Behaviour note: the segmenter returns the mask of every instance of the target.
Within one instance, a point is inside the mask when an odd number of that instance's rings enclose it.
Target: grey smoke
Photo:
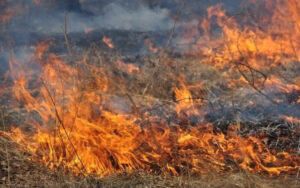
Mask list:
[[[114,3],[110,3],[101,9],[101,13],[95,10],[89,14],[84,14],[77,11],[70,11],[68,14],[68,28],[69,32],[82,32],[86,29],[91,29],[95,30],[102,29],[114,29],[138,31],[159,31],[169,29],[172,25],[172,20],[169,16],[169,11],[166,9],[157,8],[151,9],[141,4],[134,7],[129,7]],[[44,34],[62,33],[64,20],[64,9],[47,9],[47,7],[38,8],[29,3],[30,9],[29,13],[26,15],[21,15],[12,20],[7,27],[8,31],[15,33],[46,33]]]
[[[101,23],[97,23],[103,26],[101,27],[120,29],[130,30],[143,31],[153,31],[169,29],[171,27],[172,23],[171,19],[168,16],[168,9],[150,9],[142,5],[137,8],[139,9],[133,10],[127,9],[116,4],[112,4],[107,6],[104,10],[104,15],[96,18],[96,22],[100,21]]]

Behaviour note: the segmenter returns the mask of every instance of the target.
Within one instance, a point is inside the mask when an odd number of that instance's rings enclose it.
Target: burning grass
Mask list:
[[[39,74],[34,74],[25,67],[12,76],[14,80],[7,91],[13,91],[15,98],[9,101],[9,109],[16,105],[17,116],[22,116],[19,126],[11,129],[12,133],[6,135],[26,149],[31,155],[26,154],[26,163],[37,166],[36,176],[43,170],[47,170],[47,177],[41,177],[46,186],[89,186],[93,185],[154,186],[190,186],[194,187],[207,186],[217,187],[223,185],[245,187],[274,186],[279,180],[263,178],[256,175],[282,177],[289,174],[295,178],[288,178],[280,183],[296,186],[296,182],[300,159],[297,153],[299,138],[298,120],[288,123],[284,118],[276,124],[274,119],[261,125],[259,120],[247,122],[239,118],[240,114],[230,114],[224,120],[217,118],[228,109],[221,105],[212,109],[208,104],[215,105],[218,101],[208,101],[209,92],[217,92],[214,87],[224,84],[224,73],[205,64],[198,66],[199,60],[187,57],[175,58],[165,57],[163,65],[160,60],[154,58],[142,66],[135,65],[140,71],[129,72],[125,63],[114,63],[119,57],[106,56],[93,48],[82,54],[83,58],[74,65],[68,63],[53,53],[44,51],[32,56],[33,64],[29,66],[39,69]],[[227,100],[229,92],[239,102],[243,102],[238,92],[242,90],[227,86],[227,91],[219,94],[217,99],[222,101]],[[64,175],[58,178],[52,171],[38,165],[42,164],[56,172],[73,174],[69,176]],[[11,65],[13,71],[20,65],[17,59],[12,59]],[[254,102],[243,104],[239,108],[249,108],[258,104]],[[205,82],[211,75],[220,76],[211,82]],[[27,176],[28,185],[38,185]],[[4,118],[9,118],[10,113],[5,111]],[[50,48],[37,46],[36,50]],[[95,178],[78,178],[83,176],[91,176]],[[191,76],[190,84],[185,80]],[[9,174],[18,175],[14,170]],[[250,86],[241,84],[245,89]],[[254,97],[266,97],[259,94]],[[16,179],[16,184],[23,181]],[[280,93],[274,97],[282,97]],[[198,80],[204,80],[200,85]],[[156,78],[151,80],[154,73]],[[9,99],[11,95],[5,95]]]
[[[61,170],[52,171],[47,168],[43,164],[37,163],[31,160],[33,156],[18,145],[8,139],[1,137],[0,142],[0,158],[1,162],[0,181],[3,186],[10,187],[81,187],[83,188],[88,187],[208,187],[217,188],[221,187],[230,188],[234,187],[239,188],[255,187],[258,188],[272,188],[289,187],[294,188],[298,187],[300,179],[296,179],[292,177],[269,178],[247,173],[238,173],[223,175],[211,173],[204,177],[200,177],[180,176],[176,177],[167,175],[158,175],[146,173],[142,171],[138,171],[129,173],[125,172],[121,174],[108,176],[103,178],[87,177],[74,177],[69,175],[65,175]],[[6,146],[9,150],[5,150]]]
[[[91,61],[85,54],[83,60],[76,62],[75,68],[54,54],[42,52],[37,57],[33,56],[34,64],[43,67],[37,78],[28,71],[24,72],[18,71],[17,79],[11,85],[17,100],[25,107],[24,120],[18,128],[12,128],[12,133],[8,136],[34,154],[32,160],[44,163],[49,168],[79,175],[105,176],[124,172],[133,173],[140,169],[149,173],[180,176],[193,176],[208,175],[210,170],[219,173],[235,173],[241,171],[246,171],[277,176],[285,174],[296,175],[298,171],[299,158],[296,154],[298,137],[296,126],[288,131],[291,148],[285,141],[286,135],[278,134],[273,138],[267,135],[281,129],[276,125],[266,124],[275,131],[264,130],[262,126],[257,128],[254,133],[240,134],[244,131],[249,131],[247,124],[232,120],[224,127],[206,121],[208,107],[204,99],[207,94],[202,84],[188,86],[184,81],[178,79],[172,71],[173,64],[179,64],[175,70],[186,69],[186,75],[178,74],[183,78],[195,73],[195,64],[199,62],[184,58],[174,63],[172,59],[165,59],[172,64],[157,65],[146,71],[141,67],[140,71],[128,72],[123,63],[118,72],[114,72],[119,64],[95,62]],[[164,73],[156,73],[159,80],[153,80],[148,88],[147,95],[142,95],[149,82],[149,73],[162,69],[166,66]],[[207,71],[199,77],[210,76],[209,70],[221,75],[221,73],[204,65],[198,69]],[[172,90],[173,100],[166,100],[171,92],[165,87],[169,85]],[[11,67],[16,67],[20,65],[14,60]],[[30,89],[28,82],[34,83],[35,87]],[[194,89],[199,97],[193,97]],[[142,82],[139,88],[136,87],[138,82]],[[285,145],[279,150],[279,144]],[[46,49],[39,46],[35,49]],[[288,128],[294,124],[286,124]]]
[[[257,30],[257,26],[239,27],[239,21],[227,16],[220,5],[208,8],[208,14],[199,26],[203,34],[186,54],[176,56],[164,49],[156,48],[147,38],[145,43],[155,56],[138,59],[120,55],[111,39],[104,36],[101,41],[106,45],[107,53],[94,44],[87,50],[75,54],[69,41],[66,27],[64,35],[69,57],[55,53],[52,47],[54,40],[43,41],[35,47],[27,60],[15,58],[13,50],[10,54],[9,70],[3,83],[4,87],[0,91],[3,102],[9,109],[2,114],[3,126],[10,125],[10,133],[2,133],[5,137],[2,141],[6,148],[1,157],[6,160],[3,173],[7,174],[3,180],[6,184],[19,183],[18,172],[10,171],[12,165],[17,165],[10,156],[21,157],[7,138],[17,143],[26,150],[24,163],[37,169],[36,175],[41,172],[49,173],[43,181],[50,181],[45,186],[106,186],[113,185],[133,186],[180,187],[185,186],[240,187],[297,186],[300,165],[299,148],[300,133],[299,124],[300,94],[299,81],[300,67],[298,58],[298,14],[289,1],[284,7],[293,23],[289,27],[295,29],[295,34],[288,35],[284,32],[275,36],[273,29],[279,29],[266,24],[264,30]],[[225,37],[216,36],[211,34],[214,19],[217,26],[221,28]],[[5,120],[12,115],[9,111],[15,111],[22,119],[18,124]],[[282,20],[283,16],[271,11],[271,20]],[[53,171],[71,175],[57,179]],[[285,47],[284,51],[279,51],[278,43]],[[41,163],[49,169],[34,166]],[[35,185],[35,181],[30,181],[24,183]],[[271,48],[265,48],[266,43]],[[266,177],[278,177],[273,179]],[[188,35],[193,37],[194,33]]]

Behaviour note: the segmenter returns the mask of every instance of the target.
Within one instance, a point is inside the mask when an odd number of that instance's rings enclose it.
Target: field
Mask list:
[[[227,13],[228,3],[209,6],[197,13],[192,7],[188,15],[183,11],[185,7],[184,1],[176,13],[172,10],[168,15],[165,9],[153,8],[159,1],[146,7],[146,0],[134,13],[125,11],[131,3],[106,5],[108,9],[122,11],[124,16],[137,17],[145,13],[145,17],[128,19],[137,21],[129,29],[106,10],[98,9],[105,12],[104,18],[116,23],[121,28],[91,29],[87,25],[98,26],[96,21],[88,22],[92,14],[81,9],[88,1],[74,2],[70,25],[67,13],[59,14],[63,16],[63,29],[61,33],[49,34],[41,28],[36,33],[16,35],[14,28],[23,20],[11,12],[24,5],[6,1],[0,5],[5,11],[0,11],[1,21],[0,59],[1,65],[0,74],[0,182],[3,187],[235,187],[263,188],[274,187],[300,187],[300,59],[300,18],[297,1],[271,3],[266,0],[259,7],[254,1],[241,3],[240,14]],[[50,4],[56,5],[56,1],[33,1],[27,4],[26,10],[38,7],[53,14]],[[162,29],[164,24],[172,26],[163,31],[141,31],[142,27],[149,28],[153,26]],[[77,32],[77,26],[72,19],[78,19],[85,22],[84,31]],[[42,11],[31,14],[21,8],[16,14],[32,15],[37,14],[43,15]],[[160,25],[148,20],[147,16],[154,17],[164,23]],[[172,7],[170,2],[163,5]],[[265,14],[252,14],[259,11]],[[169,19],[174,19],[171,25]]]

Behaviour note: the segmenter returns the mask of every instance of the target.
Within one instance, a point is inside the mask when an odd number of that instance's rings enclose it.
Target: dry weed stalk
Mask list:
[[[73,151],[80,162],[84,171],[84,174],[87,174],[87,172],[86,168],[79,155],[76,148],[75,147],[72,142],[70,138],[70,136],[66,129],[64,124],[57,110],[56,104],[48,88],[43,80],[41,80],[41,81],[47,92],[51,101],[53,106],[54,106],[55,115],[59,123],[63,129],[64,133],[66,136],[73,150]]]
[[[10,161],[9,156],[7,143],[5,143],[5,151],[6,155],[7,171],[7,177],[8,185],[6,186],[11,187],[11,182],[10,167]],[[6,132],[8,131],[6,125],[4,117],[4,113],[2,108],[0,108],[1,118],[3,127],[3,131]]]
[[[68,52],[69,57],[71,60],[71,62],[73,57],[72,53],[71,48],[69,41],[68,35],[67,24],[67,14],[65,11],[64,16],[64,37],[66,45]]]
[[[155,67],[151,74],[147,83],[145,87],[142,92],[143,97],[144,96],[148,90],[151,85],[153,81],[154,75],[156,74],[160,67],[160,65],[162,61],[165,56],[166,51],[170,45],[175,33],[176,26],[180,19],[179,19],[181,16],[183,8],[184,9],[186,2],[186,0],[183,0],[176,14],[176,18],[177,17],[174,22],[173,26],[169,35],[168,40],[165,47],[163,49],[162,48],[158,54],[158,62],[155,63]]]

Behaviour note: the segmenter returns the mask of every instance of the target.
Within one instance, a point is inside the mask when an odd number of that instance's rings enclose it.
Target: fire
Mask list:
[[[159,50],[158,47],[157,49],[148,37],[146,40],[145,38],[145,43],[147,47],[152,53],[157,54]]]
[[[2,24],[6,24],[8,22],[13,18],[18,16],[19,15],[23,15],[27,13],[27,7],[23,4],[19,2],[13,2],[10,0],[2,0],[0,3],[0,22],[2,22]]]
[[[265,86],[267,88],[275,88],[273,87],[278,88],[276,89],[285,93],[291,93],[292,91],[296,91],[300,90],[300,86],[295,84],[291,84],[283,83],[283,81],[277,77],[273,76],[272,76],[266,81]]]
[[[136,66],[130,63],[125,63],[122,61],[119,60],[115,62],[117,68],[120,68],[118,69],[123,70],[128,73],[132,73],[134,72],[139,73],[140,71],[140,69]]]
[[[93,28],[87,27],[85,28],[84,29],[85,34],[89,34],[93,32],[95,30]]]
[[[176,106],[176,110],[177,114],[180,114],[182,110],[187,110],[193,107],[193,99],[192,95],[185,85],[182,82],[181,85],[181,89],[175,88],[174,92],[176,100],[178,101],[178,105]]]
[[[300,168],[300,157],[294,149],[279,151],[269,148],[265,142],[269,139],[266,135],[251,135],[243,136],[238,133],[239,123],[232,123],[227,129],[227,134],[214,130],[214,124],[207,122],[198,122],[194,125],[187,124],[183,125],[177,122],[169,125],[166,120],[159,116],[141,112],[135,113],[115,111],[107,108],[107,101],[121,94],[109,90],[112,86],[106,71],[89,62],[86,57],[72,65],[49,51],[52,40],[48,40],[36,45],[31,64],[26,67],[12,57],[10,62],[11,76],[14,82],[12,88],[14,96],[26,109],[28,117],[23,125],[13,129],[10,138],[22,145],[31,152],[35,154],[33,160],[40,162],[52,169],[62,168],[67,172],[78,174],[103,176],[115,173],[129,172],[141,169],[149,172],[178,175],[190,174],[195,175],[202,175],[214,171],[221,173],[241,171],[241,170],[273,176],[278,176],[284,174],[296,175]],[[188,53],[201,57],[201,62],[209,64],[217,70],[223,70],[230,69],[229,73],[240,72],[240,76],[236,78],[226,72],[222,73],[228,84],[226,89],[239,86],[246,83],[252,86],[254,90],[264,89],[268,91],[273,89],[287,94],[300,89],[299,83],[285,83],[278,76],[265,76],[265,72],[281,64],[287,64],[293,61],[299,62],[300,50],[299,36],[300,28],[300,15],[296,8],[300,6],[297,1],[289,1],[280,6],[280,1],[276,0],[275,10],[266,0],[266,7],[272,14],[271,18],[260,20],[265,24],[263,30],[255,24],[241,27],[238,20],[233,17],[229,17],[220,5],[209,7],[205,19],[200,22],[189,27],[193,38],[201,34]],[[206,116],[204,98],[195,97],[191,88],[203,89],[205,85],[201,83],[195,87],[178,79],[179,86],[174,88],[173,92],[175,99],[170,106],[170,114],[174,114],[179,121],[184,121],[195,116],[202,117]],[[141,73],[140,68],[132,64],[117,60],[114,64],[119,70],[129,73]],[[115,48],[111,39],[105,36],[101,40],[111,49]],[[215,24],[223,30],[219,35],[211,34]],[[159,52],[151,42],[146,40],[146,44],[153,53]],[[298,118],[283,116],[287,120],[298,122]],[[256,101],[247,101],[253,106]],[[293,103],[300,103],[298,97]],[[25,131],[29,126],[32,131]],[[184,38],[189,41],[187,33]]]
[[[5,9],[5,10],[1,15],[1,21],[2,23],[6,23],[15,15],[15,11],[17,11],[12,8],[9,8]]]
[[[242,28],[239,27],[239,23],[235,19],[235,17],[228,17],[220,5],[207,8],[207,16],[200,24],[193,26],[190,35],[186,34],[186,38],[193,37],[195,36],[195,29],[201,30],[203,33],[197,43],[193,45],[191,53],[195,54],[196,53],[206,55],[210,58],[209,62],[213,59],[216,64],[223,64],[226,62],[236,61],[247,58],[250,64],[255,68],[261,67],[270,62],[272,66],[279,62],[287,62],[288,59],[283,58],[283,53],[296,60],[298,60],[299,52],[299,44],[297,43],[299,36],[299,14],[294,8],[298,6],[298,2],[294,1],[290,1],[286,2],[284,7],[280,6],[280,1],[276,1],[277,5],[273,11],[273,15],[270,20],[271,24],[259,23],[255,23],[256,25],[261,24],[264,30],[254,27],[246,26]],[[210,34],[212,30],[213,18],[216,18],[216,24],[223,29],[222,30],[221,36],[214,36]],[[279,14],[285,11],[285,15]],[[265,59],[261,59],[262,56],[267,58]],[[278,10],[280,8],[283,10]]]
[[[45,51],[48,51],[49,47],[52,42],[52,40],[46,40],[40,43],[36,46],[36,55],[39,60],[41,60],[43,55]]]
[[[109,174],[142,169],[146,171],[158,173],[170,173],[176,175],[187,173],[198,175],[207,173],[211,170],[219,172],[232,172],[242,170],[259,173],[266,173],[272,176],[279,175],[283,173],[296,174],[299,167],[300,157],[284,152],[277,152],[269,149],[259,138],[252,136],[242,137],[233,131],[226,136],[222,133],[214,133],[211,123],[200,123],[196,126],[183,129],[179,126],[169,127],[163,120],[158,121],[153,117],[148,117],[150,126],[144,127],[138,123],[142,118],[132,114],[109,111],[104,108],[104,101],[112,96],[106,91],[109,87],[106,77],[92,76],[103,74],[101,69],[89,64],[84,60],[77,62],[78,66],[86,67],[82,71],[69,65],[54,54],[44,55],[48,48],[44,47],[45,41],[37,46],[36,56],[39,61],[47,56],[44,63],[39,63],[41,72],[37,80],[38,93],[33,94],[28,88],[28,80],[23,76],[19,76],[16,80],[13,89],[16,98],[26,106],[27,112],[35,112],[40,117],[41,121],[36,121],[29,118],[25,123],[35,129],[30,133],[22,132],[22,127],[13,129],[10,137],[15,141],[23,145],[35,155],[33,160],[42,162],[50,168],[55,169],[61,167],[76,174],[91,174],[99,176],[104,176]],[[192,109],[192,115],[198,111],[193,109],[195,101],[187,87],[183,82],[180,87],[174,90],[178,105],[173,109],[178,113]]]
[[[114,45],[111,39],[105,36],[102,38],[102,42],[104,42],[110,49],[114,49]]]
[[[298,118],[287,116],[283,116],[283,120],[284,119],[289,122],[296,123],[294,124],[299,124],[300,123],[300,119]]]

